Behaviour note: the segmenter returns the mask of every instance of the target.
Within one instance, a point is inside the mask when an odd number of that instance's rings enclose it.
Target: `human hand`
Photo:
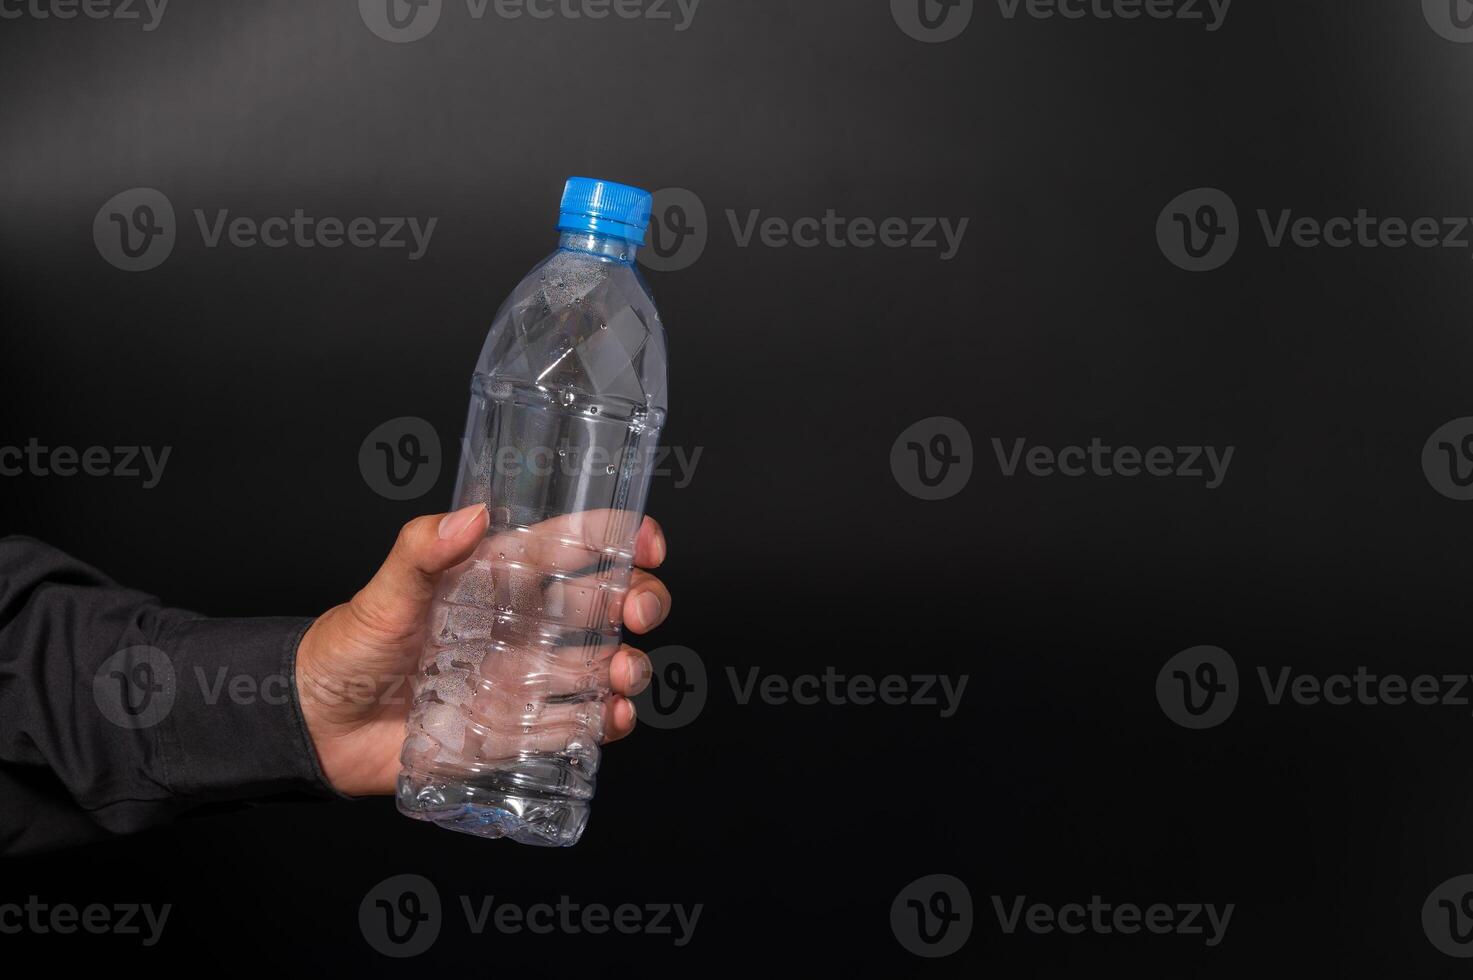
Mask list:
[[[485,542],[490,518],[484,506],[477,504],[449,514],[422,516],[404,525],[386,561],[371,581],[348,602],[327,611],[310,626],[298,646],[295,679],[303,714],[324,774],[334,789],[349,795],[388,794],[394,792],[414,676],[419,669],[431,607],[441,575],[472,555]],[[642,569],[658,567],[666,555],[666,542],[659,524],[646,516],[636,535],[633,571],[622,604],[623,624],[635,633],[646,633],[664,620],[671,606],[670,594],[662,582]],[[605,742],[622,738],[635,727],[635,709],[629,698],[647,687],[652,669],[647,655],[625,644],[606,662],[606,686],[614,692],[605,705]]]

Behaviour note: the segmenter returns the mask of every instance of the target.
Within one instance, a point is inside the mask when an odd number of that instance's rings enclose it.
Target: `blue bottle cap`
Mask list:
[[[651,194],[639,188],[613,182],[583,177],[570,177],[565,184],[557,227],[559,231],[591,233],[616,237],[638,245],[645,245],[644,235],[650,219],[652,198]]]

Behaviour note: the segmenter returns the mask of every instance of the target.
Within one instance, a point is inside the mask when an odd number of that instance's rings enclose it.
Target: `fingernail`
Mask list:
[[[662,609],[662,605],[658,597],[653,592],[644,592],[636,600],[641,622],[645,626],[653,626],[658,622]]]
[[[655,549],[656,553],[655,560],[656,565],[662,564],[667,556],[667,543],[662,530],[657,535],[655,543]]]
[[[483,504],[477,503],[448,514],[442,519],[438,527],[438,537],[443,540],[457,538],[479,518],[480,514],[486,512]]]
[[[634,654],[629,657],[628,676],[628,694],[632,696],[643,692],[652,675],[652,664],[648,657],[642,654]]]
[[[623,703],[626,709],[625,713],[626,717],[624,723],[625,727],[632,728],[636,721],[637,713],[634,703],[630,700],[626,698]]]

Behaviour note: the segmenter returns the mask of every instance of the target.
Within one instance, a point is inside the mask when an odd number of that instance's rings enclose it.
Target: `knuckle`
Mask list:
[[[387,644],[395,644],[405,642],[416,637],[421,629],[418,623],[405,623],[390,615],[376,598],[371,588],[359,592],[347,606],[355,625],[371,640]]]

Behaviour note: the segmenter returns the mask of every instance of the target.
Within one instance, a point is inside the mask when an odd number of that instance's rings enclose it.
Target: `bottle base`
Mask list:
[[[505,792],[502,788],[482,786],[456,779],[428,777],[405,773],[399,777],[396,795],[397,808],[406,816],[436,824],[443,828],[490,839],[504,838],[535,846],[565,847],[578,843],[587,822],[590,808],[588,802],[561,798],[541,798]]]

